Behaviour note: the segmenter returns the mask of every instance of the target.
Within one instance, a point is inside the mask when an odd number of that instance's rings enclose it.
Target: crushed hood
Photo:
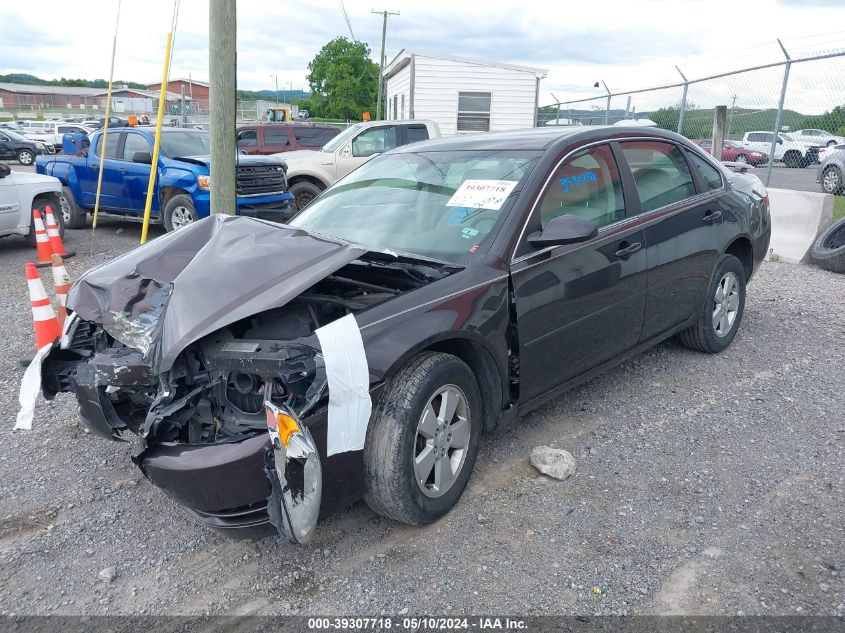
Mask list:
[[[254,314],[283,305],[308,288],[363,254],[365,249],[311,235],[304,231],[247,217],[215,215],[158,238],[87,272],[70,291],[67,304],[83,319],[101,324],[108,333],[127,346],[141,351],[155,374],[170,368],[180,352],[192,342],[231,323]]]

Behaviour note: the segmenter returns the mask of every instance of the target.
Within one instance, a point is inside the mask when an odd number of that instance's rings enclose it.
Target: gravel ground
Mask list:
[[[17,360],[34,346],[22,264],[33,255],[18,237],[0,241],[0,410],[0,614],[450,614],[461,613],[566,614],[845,614],[845,441],[843,352],[845,277],[808,267],[766,262],[750,287],[744,322],[733,347],[717,357],[691,352],[674,343],[663,344],[571,392],[482,441],[476,470],[463,500],[442,522],[425,528],[405,527],[377,517],[362,502],[321,523],[312,546],[295,546],[274,541],[231,541],[203,528],[143,478],[129,459],[133,444],[107,442],[84,432],[77,422],[75,401],[69,393],[37,406],[33,432],[12,432],[22,371]],[[80,253],[67,264],[74,277],[94,262],[119,254],[137,243],[138,225],[102,222],[91,258],[90,231],[68,231],[67,245]],[[577,473],[563,483],[542,477],[527,463],[531,448],[540,443],[567,449],[577,458]],[[99,577],[110,566],[116,573],[111,581]]]

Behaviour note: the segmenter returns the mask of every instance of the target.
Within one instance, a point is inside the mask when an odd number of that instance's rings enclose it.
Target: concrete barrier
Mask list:
[[[784,261],[792,263],[810,263],[810,249],[817,236],[832,224],[833,196],[828,194],[781,189],[768,188],[772,226],[772,233],[769,252],[765,259],[772,261]]]

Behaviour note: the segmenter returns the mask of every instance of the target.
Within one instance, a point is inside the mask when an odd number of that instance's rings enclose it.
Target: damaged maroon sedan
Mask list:
[[[766,191],[755,176],[730,173],[681,136],[657,130],[580,127],[483,134],[414,144],[377,157],[328,189],[286,226],[244,217],[212,217],[150,242],[88,272],[73,288],[67,302],[73,313],[42,366],[42,393],[75,392],[85,426],[106,438],[139,437],[135,461],[146,477],[207,525],[237,536],[257,536],[273,531],[296,543],[311,539],[319,517],[362,497],[377,513],[412,525],[433,522],[454,507],[470,478],[482,433],[533,408],[620,361],[674,335],[691,348],[718,353],[732,342],[742,319],[746,285],[766,253],[771,229]]]

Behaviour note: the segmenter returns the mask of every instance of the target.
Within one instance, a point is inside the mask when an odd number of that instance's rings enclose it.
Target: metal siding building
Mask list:
[[[386,118],[391,119],[429,119],[437,122],[444,135],[525,128],[535,126],[540,80],[547,75],[548,70],[489,61],[431,54],[403,49],[385,69]]]

